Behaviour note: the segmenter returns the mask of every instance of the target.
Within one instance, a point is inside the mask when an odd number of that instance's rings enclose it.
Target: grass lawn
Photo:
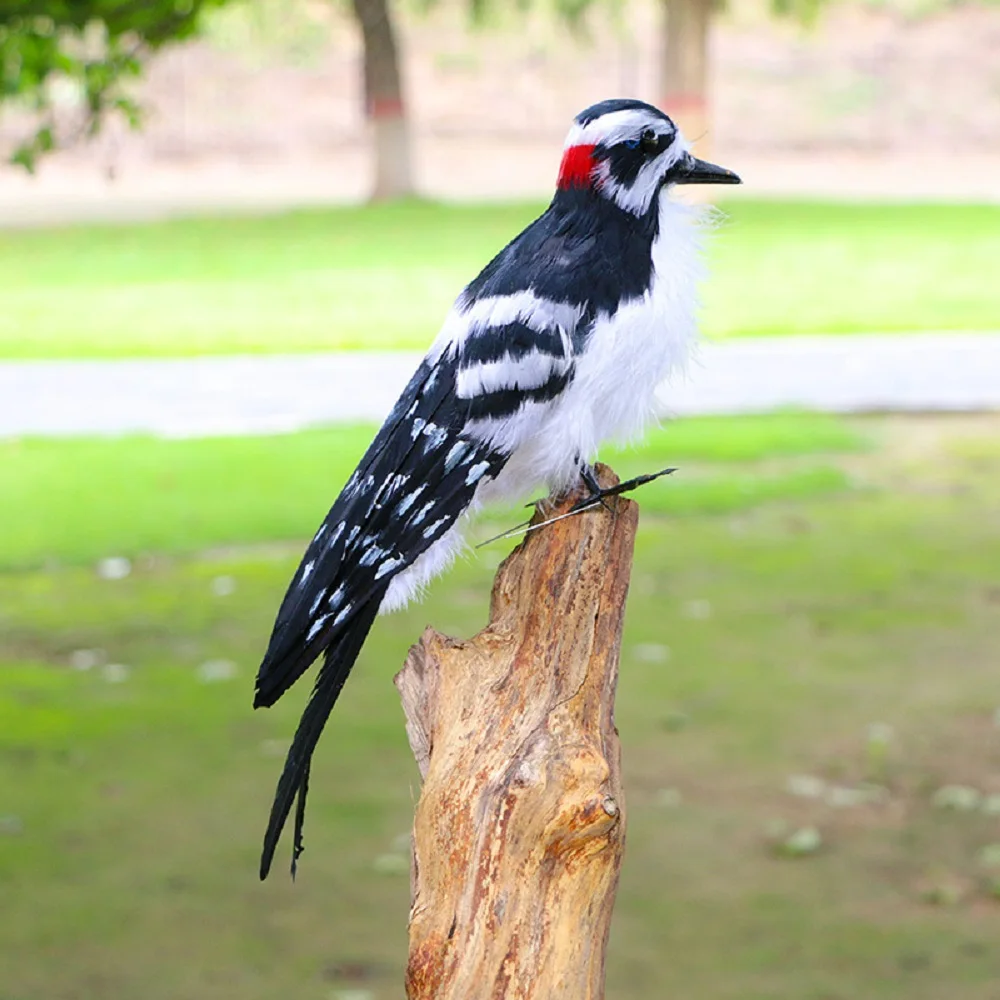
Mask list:
[[[128,225],[85,226],[0,232],[0,358],[159,356],[225,353],[426,347],[460,288],[543,207],[538,204],[451,206],[416,202],[390,206],[302,211],[263,218],[208,218]],[[708,241],[713,273],[704,288],[704,332],[715,337],[822,332],[989,329],[1000,323],[1000,295],[990,264],[1000,256],[1000,206],[894,205],[890,206],[740,201],[727,203],[728,220]]]
[[[28,439],[0,441],[0,522],[7,526],[0,547],[0,570],[94,561],[107,556],[135,557],[144,553],[191,553],[211,546],[284,541],[311,536],[372,438],[376,428],[362,425],[304,432],[291,435],[172,441],[145,437],[81,440]],[[822,453],[855,449],[863,444],[855,431],[833,418],[817,414],[788,413],[730,420],[709,418],[672,422],[650,436],[642,447],[605,455],[625,477],[679,463],[684,468],[668,483],[646,490],[644,507],[676,513],[734,510],[769,496],[821,492],[845,486],[844,473],[822,460]],[[745,463],[765,459],[801,459],[748,474]]]
[[[993,1000],[1000,971],[1000,872],[981,851],[1000,837],[989,810],[933,807],[934,790],[951,783],[1000,794],[1000,669],[1000,523],[996,503],[1000,442],[996,418],[841,421],[786,415],[754,421],[700,421],[670,425],[643,453],[615,459],[619,472],[665,458],[682,471],[639,495],[643,513],[627,620],[618,706],[629,808],[629,840],[610,945],[609,998],[728,1000]],[[255,877],[259,843],[282,755],[306,691],[267,712],[250,711],[252,677],[278,601],[302,548],[362,440],[361,429],[339,440],[330,432],[246,442],[28,442],[3,455],[0,499],[16,484],[18,521],[6,524],[0,591],[0,995],[3,1000],[232,1000],[283,996],[383,1000],[400,996],[408,899],[404,841],[418,784],[390,678],[426,622],[460,636],[484,624],[491,573],[510,543],[479,550],[435,586],[427,603],[379,621],[320,747],[313,777],[306,852],[295,886],[279,870],[262,886]],[[820,850],[795,859],[774,847],[810,826],[821,835]],[[128,577],[102,580],[90,565],[98,555],[135,555]],[[804,491],[798,483],[817,469],[827,478]]]

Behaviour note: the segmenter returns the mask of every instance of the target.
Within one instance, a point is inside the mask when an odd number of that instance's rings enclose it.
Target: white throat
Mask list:
[[[659,232],[652,246],[653,273],[650,287],[643,296],[622,305],[614,315],[598,315],[585,350],[576,360],[575,378],[541,425],[519,449],[496,484],[496,493],[517,495],[546,485],[557,488],[575,481],[579,458],[593,460],[604,442],[628,443],[637,439],[657,415],[656,391],[664,380],[683,371],[697,335],[698,290],[703,271],[701,248],[703,209],[674,202],[665,189],[659,193]]]

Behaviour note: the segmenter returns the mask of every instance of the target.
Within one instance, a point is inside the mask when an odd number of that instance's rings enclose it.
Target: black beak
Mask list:
[[[676,184],[742,184],[740,177],[728,169],[697,158],[687,153],[684,158],[678,162],[671,172],[670,181]]]

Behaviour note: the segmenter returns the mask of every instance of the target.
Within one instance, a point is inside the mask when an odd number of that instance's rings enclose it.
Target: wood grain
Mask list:
[[[605,949],[625,840],[625,812],[620,773],[620,747],[613,714],[622,627],[638,514],[636,504],[618,497],[602,507],[532,531],[498,569],[493,589],[489,625],[466,642],[426,630],[396,678],[407,720],[407,733],[424,782],[414,821],[410,947],[406,984],[408,1000],[482,1000],[496,998],[599,1000],[604,994]],[[541,505],[535,521],[566,511],[576,497],[570,496]],[[609,468],[598,466],[599,481],[606,486],[618,482]]]

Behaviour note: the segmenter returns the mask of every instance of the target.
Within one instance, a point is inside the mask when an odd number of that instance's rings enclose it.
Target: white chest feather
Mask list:
[[[699,210],[672,202],[664,195],[661,202],[659,234],[653,245],[653,279],[647,294],[620,307],[614,315],[599,315],[584,351],[576,358],[575,377],[561,397],[551,405],[539,425],[514,455],[491,495],[512,496],[546,485],[557,488],[570,483],[576,475],[580,459],[592,460],[603,442],[626,442],[637,438],[655,416],[657,385],[684,366],[696,336],[696,314],[701,273]]]
[[[517,445],[498,479],[484,481],[477,491],[473,509],[483,503],[514,500],[570,485],[578,478],[580,460],[593,460],[601,443],[636,439],[655,416],[655,391],[665,378],[683,367],[696,334],[697,289],[701,274],[698,210],[673,203],[662,196],[659,235],[652,248],[654,278],[646,295],[621,307],[613,316],[599,315],[584,351],[575,357],[575,377],[559,397],[547,403],[526,403],[517,416],[486,428],[491,439]],[[393,579],[381,610],[399,608],[452,561],[462,547],[461,520],[407,570]],[[506,307],[517,317],[530,310],[532,296],[523,294],[487,303],[492,321],[511,321],[496,311]],[[479,373],[475,388],[490,388],[491,369]],[[451,330],[446,330],[439,349],[453,344]]]

